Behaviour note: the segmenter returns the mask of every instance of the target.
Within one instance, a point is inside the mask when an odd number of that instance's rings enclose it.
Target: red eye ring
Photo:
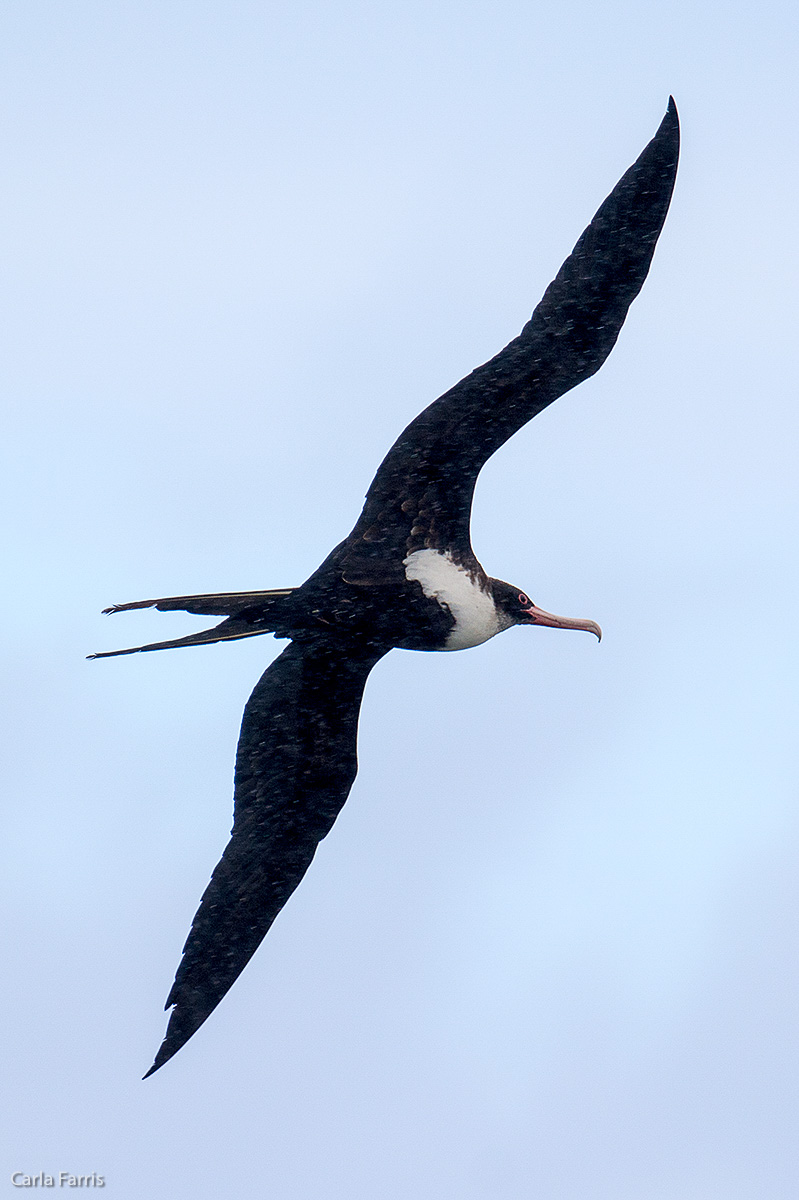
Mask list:
[[[518,595],[518,602],[523,605],[530,605],[531,602],[527,596],[521,591]]]

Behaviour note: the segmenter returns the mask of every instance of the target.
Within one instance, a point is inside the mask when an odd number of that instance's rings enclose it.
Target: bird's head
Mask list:
[[[498,610],[507,621],[506,627],[518,624],[526,624],[546,626],[561,629],[583,630],[592,633],[600,640],[602,635],[599,625],[593,620],[562,617],[549,613],[535,605],[524,592],[510,584],[499,580],[491,580],[495,603]]]

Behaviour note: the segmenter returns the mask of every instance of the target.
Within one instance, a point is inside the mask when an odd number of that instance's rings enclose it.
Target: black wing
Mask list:
[[[644,283],[671,199],[679,154],[679,122],[672,98],[658,132],[599,209],[520,334],[494,358],[478,368],[421,413],[400,436],[380,466],[368,492],[364,509],[346,545],[351,574],[368,574],[370,562],[428,547],[470,554],[469,525],[474,485],[483,464],[505,441],[554,400],[596,372],[611,352],[632,302]]]
[[[318,640],[293,642],[265,672],[245,707],[236,760],[234,820],[231,839],[211,878],[194,919],[166,1007],[174,1006],[166,1035],[148,1076],[174,1055],[206,1019],[238,977],[309,866],[319,842],[327,835],[348,795],[357,772],[356,741],[358,719],[366,678],[385,650],[349,642],[332,644]]]

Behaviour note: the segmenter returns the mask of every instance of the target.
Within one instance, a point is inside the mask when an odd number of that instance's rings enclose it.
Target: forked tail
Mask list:
[[[154,608],[160,611],[183,611],[198,615],[226,617],[223,621],[211,628],[185,637],[153,643],[116,651],[97,653],[87,656],[92,659],[186,646],[207,644],[261,635],[275,630],[276,609],[297,589],[285,588],[251,592],[204,594],[153,599],[112,606],[104,610],[105,615],[135,609]]]

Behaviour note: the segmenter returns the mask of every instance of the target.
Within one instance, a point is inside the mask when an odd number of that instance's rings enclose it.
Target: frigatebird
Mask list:
[[[680,125],[672,98],[655,136],[601,206],[517,338],[429,406],[406,427],[379,467],[354,528],[302,586],[253,592],[178,596],[112,606],[108,613],[144,608],[224,617],[218,626],[186,637],[93,656],[99,657],[234,640],[269,633],[292,640],[262,676],[245,707],[236,756],[233,829],[195,916],[165,1008],[172,1008],[166,1036],[145,1079],[170,1059],[200,1027],[239,976],[310,865],[320,841],[328,834],[352,787],[357,772],[356,735],[363,692],[370,671],[393,647],[436,652],[474,647],[513,625],[525,624],[602,633],[594,621],[554,616],[535,605],[521,589],[486,575],[470,544],[470,512],[477,475],[488,458],[537,413],[598,370],[614,346],[630,305],[643,285],[670,203],[678,161]]]

